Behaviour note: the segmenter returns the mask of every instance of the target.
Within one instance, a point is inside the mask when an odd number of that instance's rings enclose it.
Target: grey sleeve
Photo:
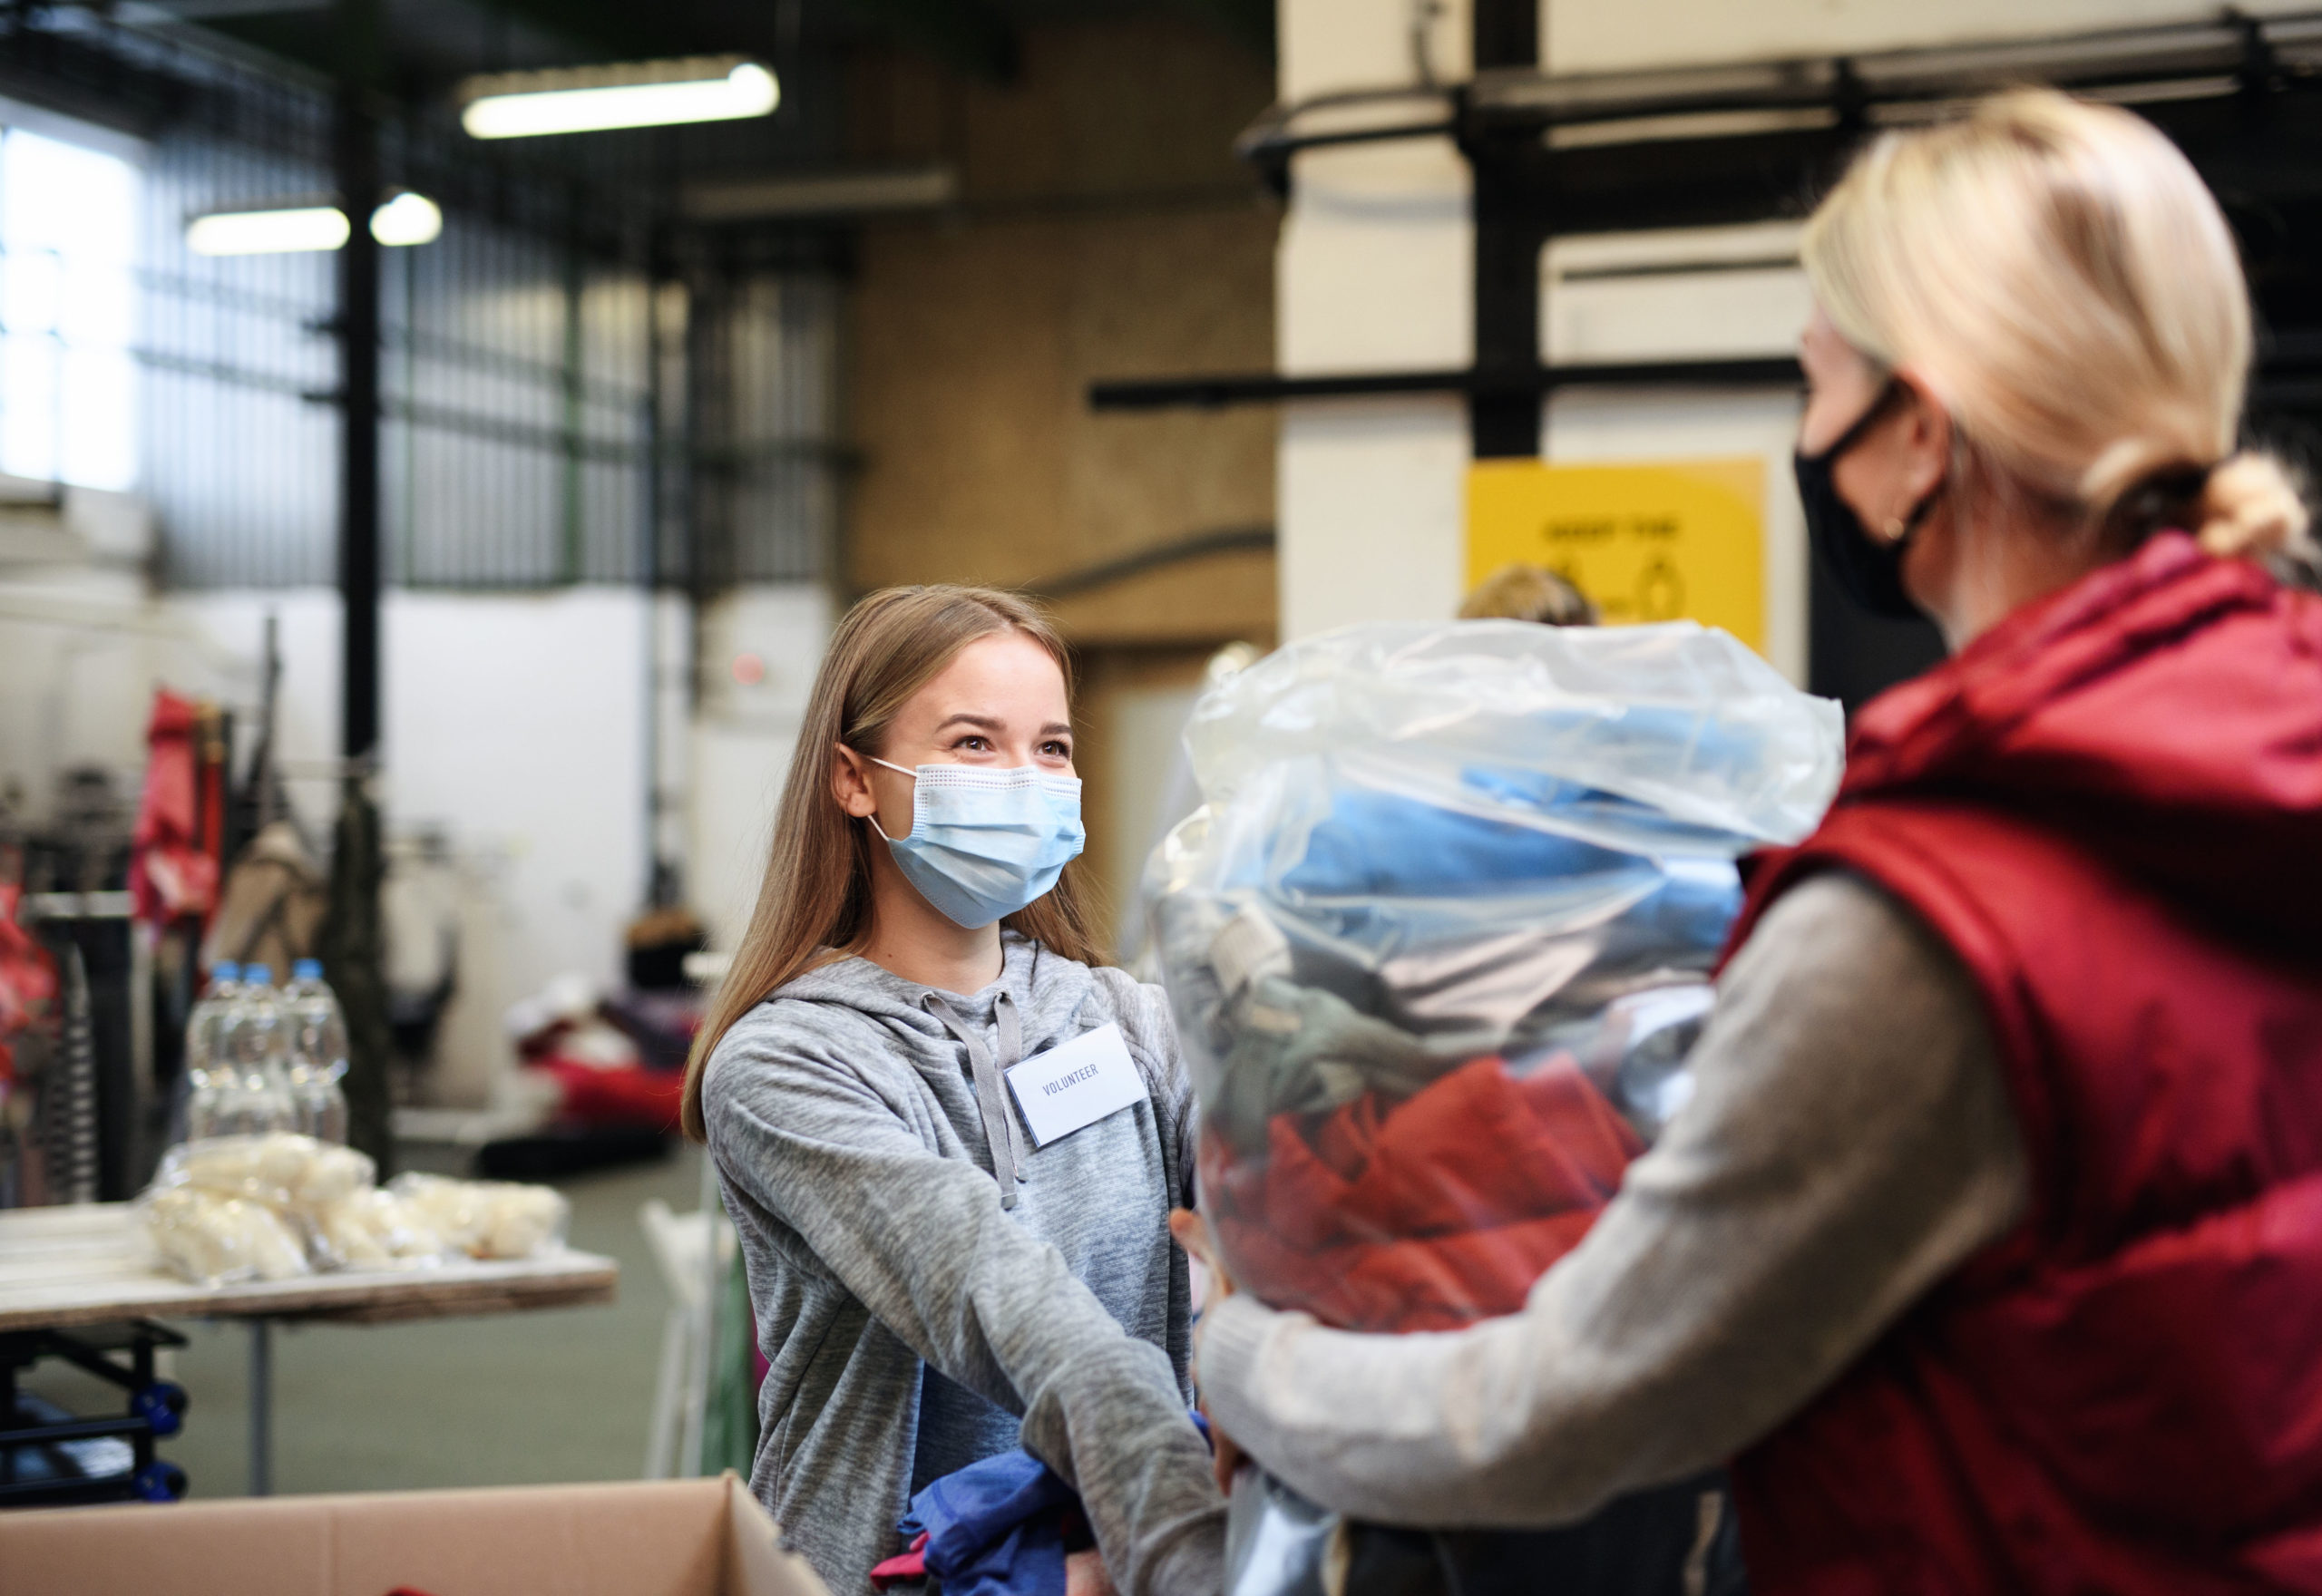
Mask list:
[[[1158,1126],[1174,1173],[1171,1201],[1182,1207],[1194,1207],[1199,1122],[1198,1105],[1176,1036],[1174,1016],[1166,989],[1156,984],[1139,981],[1117,967],[1099,967],[1092,972],[1107,993],[1112,1012],[1117,1016],[1134,1056],[1146,1061]]]
[[[1946,946],[1899,904],[1858,878],[1834,874],[1804,881],[1776,903],[1725,974],[1711,1022],[1693,1056],[1696,1092],[1657,1145],[1637,1162],[1585,1241],[1542,1277],[1521,1312],[1458,1332],[1396,1337],[1344,1334],[1235,1296],[1210,1309],[1198,1361],[1205,1399],[1222,1427],[1287,1484],[1328,1505],[1381,1522],[1432,1525],[1549,1525],[1583,1517],[1612,1496],[1721,1463],[1767,1433],[1843,1371],[1917,1296],[2017,1221],[2028,1200],[2025,1154],[1975,986]]]
[[[1167,1355],[1124,1331],[1058,1254],[1006,1217],[991,1176],[971,1163],[935,1155],[870,1085],[835,1061],[759,1047],[742,1056],[721,1056],[711,1134],[721,1168],[795,1231],[824,1269],[929,1365],[1023,1417],[1023,1443],[1077,1488],[1107,1565],[1127,1596],[1214,1596],[1221,1577],[1223,1510],[1203,1440],[1189,1420]]]

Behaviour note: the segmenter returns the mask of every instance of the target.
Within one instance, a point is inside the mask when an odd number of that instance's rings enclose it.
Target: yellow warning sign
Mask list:
[[[1617,464],[1549,464],[1532,460],[1478,462],[1470,468],[1468,489],[1467,575],[1469,588],[1509,563],[1528,561],[1558,572],[1593,600],[1608,625],[1688,618],[1723,628],[1761,653],[1764,647],[1763,463],[1755,456]]]

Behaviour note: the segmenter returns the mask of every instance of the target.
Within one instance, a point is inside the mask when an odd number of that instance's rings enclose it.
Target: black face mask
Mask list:
[[[1862,438],[1901,393],[1901,384],[1891,378],[1859,417],[1819,454],[1794,453],[1794,469],[1808,530],[1818,555],[1849,600],[1870,613],[1891,618],[1916,618],[1922,613],[1905,589],[1900,568],[1911,537],[1946,485],[1940,482],[1917,502],[1892,540],[1873,537],[1836,488],[1833,471],[1839,460]]]

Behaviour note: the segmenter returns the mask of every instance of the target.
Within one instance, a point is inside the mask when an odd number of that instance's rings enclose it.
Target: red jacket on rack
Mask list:
[[[2026,1221],[1919,1301],[1854,1367],[1734,1466],[1752,1588],[1764,1594],[2322,1591],[2322,601],[2170,534],[2005,622],[1945,666],[1881,697],[1859,716],[1839,800],[1820,832],[1757,875],[1734,943],[1783,890],[1818,869],[1858,871],[1909,904],[1954,949],[1979,988],[2028,1152],[2033,1199]]]

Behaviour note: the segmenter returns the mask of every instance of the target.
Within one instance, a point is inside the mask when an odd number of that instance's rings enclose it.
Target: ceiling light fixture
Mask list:
[[[384,247],[413,247],[433,242],[443,231],[443,216],[440,209],[430,198],[414,191],[405,190],[395,193],[374,211],[369,224],[374,238]]]
[[[185,240],[189,249],[199,256],[227,256],[337,250],[345,245],[350,231],[346,215],[334,205],[285,207],[197,216],[188,225]]]
[[[463,127],[476,139],[498,139],[751,118],[771,113],[779,102],[779,84],[773,71],[761,63],[745,56],[726,55],[574,69],[516,73],[470,78],[460,88]]]
[[[351,233],[347,217],[337,205],[304,201],[254,209],[199,215],[189,221],[184,241],[193,254],[212,257],[279,253],[334,251],[343,248]],[[443,230],[441,209],[425,195],[400,190],[375,209],[370,219],[371,233],[381,245],[409,248],[432,242]]]

